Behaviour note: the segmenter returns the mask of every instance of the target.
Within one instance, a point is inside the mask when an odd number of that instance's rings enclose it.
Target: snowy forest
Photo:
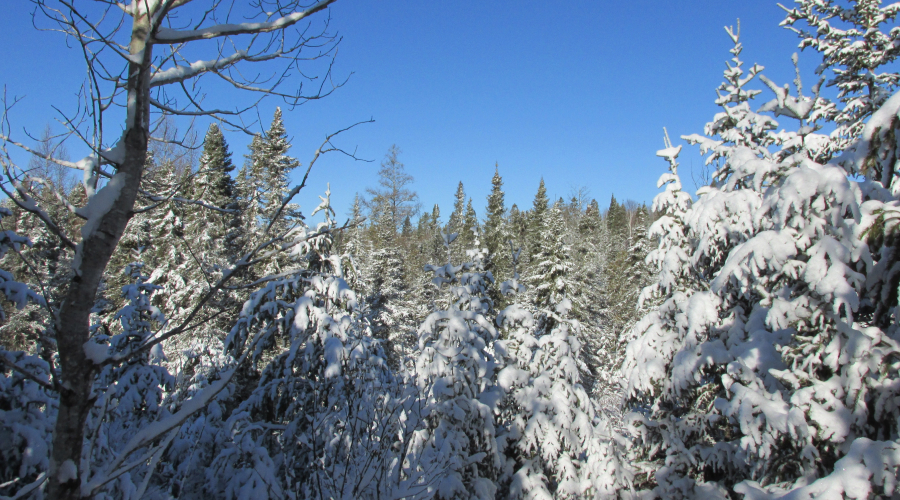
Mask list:
[[[237,67],[321,57],[327,64],[337,40],[304,26],[336,1],[258,3],[259,16],[233,23],[218,2],[203,6],[191,23],[169,22],[190,0],[149,0],[85,7],[73,1],[35,0],[35,5],[84,52],[89,78],[67,133],[22,141],[9,122],[9,100],[0,123],[0,293],[0,498],[5,499],[692,499],[884,499],[900,497],[900,71],[900,3],[883,6],[878,0],[796,0],[781,25],[798,35],[797,76],[793,82],[772,82],[762,66],[743,60],[739,22],[722,33],[724,72],[714,95],[718,110],[700,132],[679,137],[706,157],[706,185],[693,192],[683,184],[678,159],[684,147],[664,129],[657,148],[660,193],[650,203],[592,199],[583,188],[553,200],[539,177],[530,206],[507,203],[503,176],[515,175],[514,166],[496,165],[488,198],[468,197],[464,178],[445,186],[456,202],[444,208],[419,197],[399,144],[383,154],[376,184],[359,193],[351,207],[332,206],[330,188],[316,194],[306,181],[321,154],[357,156],[337,143],[344,129],[327,136],[310,161],[301,163],[278,107],[264,133],[255,133],[246,151],[231,150],[228,139],[251,132],[238,117],[266,96],[284,100],[284,112],[305,100],[341,97],[317,82],[313,94],[284,90],[288,80],[258,81]],[[206,104],[196,81],[217,76],[252,100],[237,112]],[[212,118],[193,148],[176,119]],[[803,83],[798,58],[815,58],[819,81]],[[90,146],[90,154],[76,162],[67,151],[75,138]],[[316,198],[315,210],[302,211],[297,197]]]

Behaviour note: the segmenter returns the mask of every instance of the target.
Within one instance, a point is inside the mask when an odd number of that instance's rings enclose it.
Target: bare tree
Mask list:
[[[591,198],[590,188],[584,185],[575,185],[570,185],[569,196],[572,205],[580,212],[584,212],[590,202]]]
[[[418,213],[420,206],[417,193],[409,187],[415,179],[405,171],[404,164],[399,161],[400,148],[396,145],[392,145],[386,154],[379,171],[378,188],[367,188],[366,192],[372,197],[364,202],[366,206],[373,215],[383,206],[387,206],[391,212],[395,229],[408,217],[413,217]],[[373,221],[377,218],[373,216]]]
[[[331,68],[338,38],[328,33],[327,8],[336,0],[323,0],[307,6],[299,0],[198,1],[186,0],[102,0],[86,4],[68,0],[34,0],[36,27],[61,32],[80,49],[88,71],[77,112],[61,116],[69,135],[82,140],[92,153],[74,163],[50,148],[32,148],[10,137],[9,109],[16,104],[5,99],[0,133],[0,165],[3,176],[0,188],[19,207],[34,214],[74,254],[72,279],[65,284],[60,304],[53,308],[44,341],[54,349],[59,365],[52,368],[53,378],[49,383],[32,378],[58,394],[58,409],[48,473],[39,478],[49,499],[90,498],[110,481],[141,463],[153,463],[182,421],[204,406],[231,380],[234,370],[187,402],[170,418],[153,424],[134,435],[114,461],[95,471],[85,453],[85,422],[94,402],[92,387],[102,366],[127,362],[168,338],[188,331],[199,321],[203,305],[231,280],[272,253],[293,245],[283,234],[271,234],[200,294],[197,304],[181,325],[170,325],[131,351],[114,355],[99,355],[91,348],[90,316],[104,272],[133,213],[138,194],[157,202],[179,196],[179,192],[150,193],[142,182],[150,142],[187,144],[185,138],[167,134],[168,116],[209,117],[231,128],[249,132],[256,105],[265,97],[278,97],[290,107],[328,95],[343,82],[333,82]],[[37,183],[56,191],[62,187],[45,178],[56,175],[18,165],[10,154],[10,147],[22,148],[45,163],[81,170],[87,200],[83,207],[67,205],[67,210],[85,221],[80,231],[67,232],[65,225],[50,216],[32,187]],[[242,104],[226,91],[224,103],[210,102],[200,83],[212,78],[248,96]],[[341,150],[330,143],[334,134],[327,137],[308,166],[309,170],[321,153]],[[305,185],[305,180],[288,194],[284,205]],[[20,492],[36,488],[39,484],[25,486]],[[25,374],[24,367],[10,367]]]

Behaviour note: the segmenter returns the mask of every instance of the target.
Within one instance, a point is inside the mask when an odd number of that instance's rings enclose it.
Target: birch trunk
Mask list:
[[[83,498],[81,485],[88,480],[89,471],[81,470],[86,419],[94,402],[92,387],[97,368],[87,357],[83,347],[89,338],[90,315],[102,276],[131,216],[146,160],[149,134],[149,90],[152,46],[148,43],[151,25],[147,15],[134,18],[129,51],[132,57],[129,67],[127,86],[128,112],[126,130],[123,138],[125,149],[123,162],[116,166],[117,174],[124,176],[124,184],[116,200],[106,213],[94,215],[100,219],[96,230],[89,234],[84,234],[80,249],[81,255],[80,269],[68,284],[55,327],[59,355],[60,387],[59,410],[53,436],[50,469],[46,494],[47,498],[62,500]]]

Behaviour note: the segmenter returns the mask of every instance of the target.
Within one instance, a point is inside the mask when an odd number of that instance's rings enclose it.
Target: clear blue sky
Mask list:
[[[707,0],[684,2],[637,0],[625,2],[533,2],[469,1],[455,2],[339,0],[332,8],[332,28],[342,36],[335,72],[338,76],[353,73],[346,85],[326,99],[309,103],[284,116],[288,132],[293,138],[293,154],[306,164],[325,134],[370,117],[376,120],[341,137],[340,144],[376,162],[359,164],[334,155],[320,160],[311,176],[310,187],[298,201],[309,211],[330,180],[337,214],[346,213],[355,193],[375,184],[378,164],[391,144],[397,144],[425,208],[439,202],[446,220],[458,181],[462,180],[481,217],[496,161],[505,182],[507,205],[529,206],[542,175],[552,196],[566,196],[573,187],[586,186],[604,208],[613,192],[617,198],[650,202],[657,192],[656,181],[667,165],[654,152],[662,147],[662,128],[666,125],[673,140],[684,134],[699,133],[718,108],[712,103],[731,44],[722,27],[741,19],[745,62],[766,65],[765,75],[782,84],[794,78],[790,59],[799,39],[778,25],[784,14],[774,1]],[[58,115],[51,105],[74,110],[75,94],[84,74],[77,51],[67,49],[62,35],[32,29],[29,2],[17,1],[6,7],[0,22],[0,83],[7,86],[7,97],[24,96],[10,117],[19,139],[23,126],[35,135]],[[238,132],[226,134],[238,166],[249,139]],[[693,189],[688,172],[702,161],[689,146],[682,162],[686,187]],[[808,76],[818,63],[815,52],[800,53],[801,67]],[[267,127],[277,101],[264,101],[260,114]],[[72,145],[73,156],[83,151]]]

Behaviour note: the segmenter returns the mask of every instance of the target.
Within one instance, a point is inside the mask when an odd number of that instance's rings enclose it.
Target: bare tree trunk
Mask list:
[[[124,161],[117,165],[117,176],[124,176],[124,182],[116,200],[105,214],[97,214],[100,219],[95,231],[85,237],[82,243],[80,268],[67,287],[59,312],[56,333],[60,363],[60,389],[59,409],[53,437],[47,498],[62,500],[82,498],[81,484],[89,478],[81,477],[89,471],[80,470],[86,419],[94,402],[91,393],[97,368],[86,356],[84,345],[89,339],[90,314],[102,276],[131,216],[146,160],[149,134],[149,93],[152,45],[148,44],[150,22],[147,16],[135,17],[129,50],[133,58],[129,66],[127,87],[128,113],[124,144]]]

